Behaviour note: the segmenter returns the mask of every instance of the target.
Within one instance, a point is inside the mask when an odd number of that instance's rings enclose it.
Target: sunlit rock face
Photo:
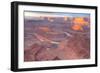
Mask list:
[[[25,62],[36,61],[43,61],[60,60],[74,60],[85,59],[89,59],[90,57],[90,23],[89,19],[90,20],[89,16],[80,16],[76,17],[76,15],[69,17],[71,16],[61,16],[61,15],[57,17],[56,15],[51,17],[50,15],[48,16],[37,16],[32,15],[31,17],[25,17],[24,23],[24,60]]]

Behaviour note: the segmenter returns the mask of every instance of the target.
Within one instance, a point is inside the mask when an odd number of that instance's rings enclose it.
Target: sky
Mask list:
[[[42,12],[34,11],[36,12],[32,11],[34,12],[30,11],[25,11],[24,13],[25,17],[29,17],[36,16],[34,17],[43,16],[58,17],[62,17],[66,16],[71,17],[89,17],[90,15],[91,14],[85,13],[69,13],[65,12],[67,13],[63,12]]]

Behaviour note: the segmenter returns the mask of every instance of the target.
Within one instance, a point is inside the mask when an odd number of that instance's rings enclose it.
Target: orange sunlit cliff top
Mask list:
[[[73,22],[74,24],[78,24],[82,26],[83,25],[87,25],[89,23],[85,21],[84,18],[80,17],[75,17],[77,18],[74,18]]]
[[[87,24],[89,23],[85,21],[84,18],[80,17],[76,17],[78,18],[74,18],[73,23],[74,25],[72,27],[73,30],[83,30],[83,26],[89,25]]]

